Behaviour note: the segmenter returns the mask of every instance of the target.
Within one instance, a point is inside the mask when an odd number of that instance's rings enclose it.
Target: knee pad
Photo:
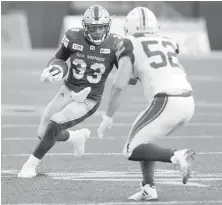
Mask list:
[[[60,132],[62,131],[61,126],[57,123],[53,121],[50,121],[45,132],[44,137],[45,139],[45,137],[49,139],[57,140],[58,137]]]

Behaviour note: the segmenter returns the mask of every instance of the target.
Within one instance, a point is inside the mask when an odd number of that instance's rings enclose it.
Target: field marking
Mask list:
[[[205,201],[201,200],[203,201],[162,201],[148,202],[150,201],[142,202],[139,201],[135,202],[109,202],[91,203],[78,203],[78,202],[74,204],[60,203],[50,203],[50,204],[51,205],[155,205],[159,205],[180,204],[180,205],[187,204],[207,204],[205,205],[214,204],[222,204],[222,200],[217,200],[219,201],[213,200],[209,201]],[[24,203],[20,204],[15,204],[18,205],[49,205],[49,204],[39,203]],[[1,204],[4,205],[16,205],[14,204]]]
[[[121,177],[126,179],[131,178],[129,179],[140,177],[142,176],[141,172],[138,168],[133,171],[108,171],[104,170],[102,171],[94,170],[83,172],[52,172],[46,173],[46,176],[57,177],[66,177],[85,178],[121,178]],[[214,181],[222,180],[222,173],[218,172],[206,173],[201,173],[194,171],[192,171],[192,176],[191,180],[210,181]],[[167,176],[170,180],[181,179],[180,172],[180,171],[172,169],[156,169],[155,172],[155,177],[159,177],[160,178],[158,179],[164,180]],[[1,173],[6,175],[13,175],[17,174],[20,170],[14,169],[7,170],[1,169]],[[161,179],[160,177],[164,177],[164,179]]]
[[[82,181],[96,181],[117,182],[127,182],[129,181],[133,182],[137,182],[141,181],[142,176],[140,171],[135,172],[111,171],[89,171],[87,172],[58,172],[52,173],[54,172],[45,173],[41,176],[46,177],[50,177],[56,180]],[[156,183],[168,185],[184,186],[181,181],[180,171],[173,170],[157,169],[155,173]],[[198,182],[218,181],[222,181],[222,174],[216,174],[209,177],[208,176],[207,174],[203,174],[195,173],[195,174],[189,181],[185,186],[205,187],[205,188],[210,186],[205,184],[200,183]],[[19,170],[2,170],[2,178],[7,178],[12,177],[9,175],[17,175],[17,174]]]
[[[192,135],[194,136],[186,136],[180,135],[182,136],[163,136],[158,138],[158,139],[162,139],[166,140],[171,139],[177,140],[176,139],[180,140],[183,139],[210,139],[221,138],[222,140],[222,136],[207,136],[209,135],[198,136]],[[26,140],[35,141],[40,140],[36,137],[1,137],[1,141],[17,141]],[[117,135],[113,136],[108,136],[101,139],[97,136],[92,136],[87,140],[117,140],[122,139],[126,140],[127,138],[127,136],[120,136]]]
[[[212,122],[214,123],[208,122],[191,122],[184,126],[185,127],[194,127],[198,126],[203,127],[222,127],[222,123],[220,122]],[[11,128],[35,128],[39,126],[39,124],[1,124],[1,128]],[[113,123],[112,127],[131,127],[132,125],[132,123]],[[79,126],[94,127],[96,127],[96,129],[99,125],[99,123],[82,123],[77,126]]]
[[[26,104],[28,105],[20,104],[21,105],[15,104],[1,104],[2,112],[3,113],[12,112],[19,113],[19,111],[24,112],[24,111],[31,112],[37,112],[42,113],[44,110],[46,106],[46,104],[30,105]],[[203,100],[199,100],[195,103],[196,105],[196,107],[207,108],[222,108],[222,103],[220,102],[208,102]],[[138,98],[130,100],[135,103],[129,104],[127,104],[127,107],[130,108],[135,107],[133,108],[138,108],[138,103],[140,106],[139,108],[142,108],[146,106],[146,101],[144,98],[142,92],[141,94]],[[94,115],[100,115],[100,116],[105,112],[104,108],[100,108]],[[115,114],[118,115],[122,113],[128,113],[128,111],[122,112],[124,111],[119,111]],[[108,98],[104,98],[105,105],[108,101]],[[134,113],[138,114],[138,111],[134,112],[131,111],[130,113]]]
[[[84,156],[123,156],[123,153],[84,153]],[[1,154],[2,157],[26,157],[31,155],[29,154],[26,153],[22,154]],[[72,156],[75,154],[71,153],[48,153],[45,155],[50,156]],[[221,155],[222,153],[222,152],[198,152],[195,154],[200,155]]]

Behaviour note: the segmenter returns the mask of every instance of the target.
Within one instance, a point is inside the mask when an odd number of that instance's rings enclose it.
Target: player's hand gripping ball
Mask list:
[[[57,59],[53,60],[50,64],[50,66],[51,68],[49,72],[52,73],[52,76],[61,76],[61,79],[65,77],[68,72],[68,67],[67,63],[63,60],[59,59]]]
[[[54,82],[59,81],[63,78],[65,77],[68,72],[68,66],[66,62],[60,59],[55,59],[50,63],[49,67],[45,68],[41,76],[41,81],[45,83],[50,83]]]

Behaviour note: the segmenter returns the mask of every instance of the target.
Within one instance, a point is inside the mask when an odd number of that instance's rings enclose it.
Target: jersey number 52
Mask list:
[[[156,57],[156,58],[152,58],[154,59],[154,61],[150,63],[150,66],[156,69],[163,67],[169,66],[170,65],[172,67],[176,67],[180,68],[180,65],[176,62],[173,61],[177,59],[178,59],[177,56],[174,45],[169,41],[159,41],[151,40],[149,41],[142,41],[143,48],[148,58]],[[153,49],[151,52],[151,49],[150,49],[152,45],[157,47],[160,48],[163,46],[165,49],[166,47],[167,52],[160,51],[162,50],[160,49]],[[162,61],[157,61],[157,57],[159,57],[161,60]]]

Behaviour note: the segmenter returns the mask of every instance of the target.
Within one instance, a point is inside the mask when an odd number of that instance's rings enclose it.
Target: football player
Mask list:
[[[115,34],[110,33],[111,18],[107,10],[101,6],[95,5],[88,8],[84,13],[82,21],[83,28],[73,28],[67,31],[62,41],[62,44],[60,48],[53,59],[51,59],[41,76],[41,81],[47,83],[54,82],[62,79],[54,74],[58,71],[50,72],[50,63],[55,59],[60,59],[64,61],[70,59],[71,66],[70,66],[67,78],[54,98],[46,107],[42,116],[38,131],[39,143],[32,154],[22,168],[17,177],[26,178],[31,178],[37,175],[36,168],[44,156],[54,145],[58,141],[64,141],[71,142],[74,146],[74,156],[81,156],[84,152],[85,142],[91,132],[87,129],[78,130],[74,132],[67,129],[72,127],[81,122],[93,114],[99,107],[102,97],[106,80],[110,72],[115,64],[117,67],[117,58],[116,54],[117,46],[122,38]]]
[[[142,83],[145,98],[149,106],[142,112],[138,116],[135,120],[129,133],[129,135],[123,150],[123,154],[131,161],[140,161],[143,178],[140,191],[130,197],[129,200],[156,200],[158,197],[154,182],[154,163],[157,161],[175,164],[179,166],[182,176],[183,183],[186,184],[190,175],[190,162],[194,155],[194,151],[189,149],[178,150],[159,147],[155,140],[159,137],[166,136],[185,124],[192,118],[194,111],[194,100],[192,96],[192,88],[186,77],[186,74],[178,59],[179,49],[177,45],[172,39],[160,36],[158,30],[158,23],[154,14],[148,9],[144,7],[138,7],[129,12],[125,20],[125,24],[124,28],[126,36],[118,47],[118,63],[119,69],[111,90],[111,96],[109,101],[107,110],[103,116],[103,120],[98,129],[99,136],[102,137],[105,130],[112,126],[113,116],[120,104],[120,97],[131,75]]]

